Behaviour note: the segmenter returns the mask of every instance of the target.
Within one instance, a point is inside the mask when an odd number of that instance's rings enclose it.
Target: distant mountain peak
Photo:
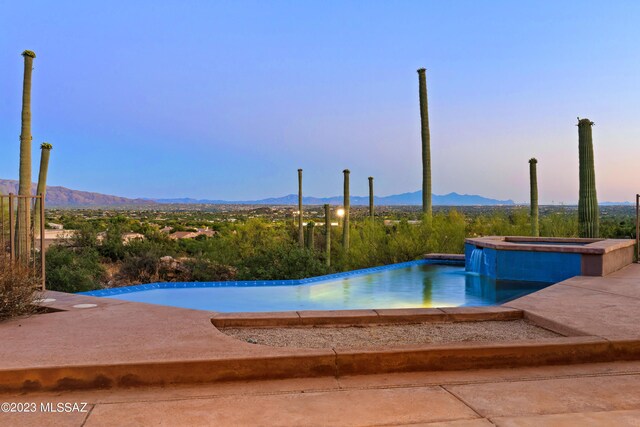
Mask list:
[[[156,201],[141,199],[134,199],[91,192],[75,190],[70,189],[60,186],[47,186],[47,190],[45,202],[46,206],[51,207],[86,207],[109,206],[135,206],[156,204]],[[0,194],[18,193],[18,181],[14,180],[0,179]],[[35,194],[36,190],[36,184],[32,182],[32,193]]]

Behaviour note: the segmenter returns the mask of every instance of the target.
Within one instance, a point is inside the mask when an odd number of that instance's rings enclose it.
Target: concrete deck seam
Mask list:
[[[522,310],[524,319],[532,323],[536,326],[556,333],[566,337],[578,337],[582,336],[601,337],[579,329],[568,326],[530,310]],[[542,325],[541,322],[545,322],[549,322],[547,326]],[[552,328],[558,326],[558,330],[550,329]]]
[[[87,421],[92,413],[93,409],[98,405],[94,403],[89,410],[80,425],[80,427],[84,427]]]
[[[636,297],[632,296],[619,294],[599,289],[595,289],[585,286],[578,286],[564,283],[563,286],[568,286],[573,288],[590,290],[596,292],[603,293],[620,297],[626,298],[630,298],[636,300],[640,300],[640,297]]]
[[[483,415],[475,408],[469,403],[467,402],[459,396],[454,393],[443,385],[440,386],[440,388],[450,395],[473,411],[479,418],[487,418],[487,417]]]
[[[494,425],[499,425],[495,423],[501,420],[499,419],[511,419],[515,420],[523,418],[534,418],[532,417],[541,418],[556,415],[576,415],[588,413],[605,413],[623,411],[632,411],[637,410],[636,408],[618,409],[614,408],[610,409],[593,408],[583,411],[577,412],[573,411],[565,412],[549,412],[535,413],[515,415],[502,415],[490,417],[485,418]]]
[[[197,395],[165,398],[160,399],[154,398],[106,401],[93,404],[94,405],[115,405],[131,403],[156,403],[160,401],[163,402],[177,402],[191,400],[200,400],[226,398],[231,398],[239,396],[254,396],[258,397],[271,396],[280,396],[317,393],[342,392],[351,391],[351,389],[329,388],[324,389],[305,389],[281,391],[248,393],[244,392],[240,393],[214,394]]]
[[[453,423],[459,421],[472,420],[485,419],[487,418],[458,418],[452,419],[448,418],[446,419],[441,419],[429,420],[426,424],[421,421],[405,423],[402,423],[401,426],[413,426],[411,425],[420,426],[425,426],[442,423],[447,423],[445,424]],[[395,423],[375,424],[367,424],[367,427],[387,427],[398,426],[398,424],[394,422]]]

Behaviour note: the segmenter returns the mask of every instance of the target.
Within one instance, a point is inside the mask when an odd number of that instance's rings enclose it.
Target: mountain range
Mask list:
[[[89,207],[93,206],[144,205],[152,204],[155,202],[144,199],[133,199],[84,191],[74,190],[59,186],[47,186],[47,190],[45,204],[49,207]],[[12,180],[0,179],[0,193],[5,195],[11,193],[17,194],[18,188],[18,181]],[[35,194],[37,186],[34,182],[32,185],[32,193]]]
[[[74,190],[59,186],[47,186],[46,203],[49,207],[135,206],[161,204],[238,204],[271,205],[297,205],[297,194],[290,194],[286,196],[256,200],[234,201],[185,198],[160,199],[140,198],[135,199],[84,191]],[[475,195],[463,195],[455,193],[450,193],[446,195],[433,195],[433,205],[461,206],[484,205],[514,205],[513,200],[497,200]],[[376,205],[420,205],[422,201],[421,191],[373,198]],[[321,205],[326,203],[334,205],[342,204],[342,196],[338,196],[322,198],[308,196],[303,198],[303,203],[309,205]],[[0,194],[17,193],[18,182],[14,180],[0,179]],[[368,196],[351,196],[351,205],[368,205]],[[34,194],[36,189],[35,182],[31,187]]]
[[[158,203],[203,204],[241,204],[264,205],[296,205],[298,202],[298,197],[295,193],[284,196],[275,198],[269,198],[258,200],[234,201],[184,198],[174,199],[151,199]],[[502,205],[515,205],[514,201],[510,200],[498,200],[476,195],[457,194],[453,192],[445,195],[432,195],[432,205],[449,206]],[[422,205],[422,191],[413,192],[379,197],[374,195],[374,204],[383,206]],[[320,205],[324,204],[339,205],[343,203],[343,196],[323,197],[303,196],[303,202],[306,205]],[[369,201],[368,196],[351,196],[350,201],[352,206],[363,205],[368,205]]]
[[[84,207],[139,206],[161,204],[224,204],[231,205],[235,204],[256,205],[297,205],[297,194],[290,194],[285,196],[255,200],[236,201],[184,198],[139,198],[135,199],[84,191],[75,190],[60,186],[47,186],[46,204],[50,207]],[[433,206],[488,206],[515,205],[514,200],[498,200],[476,195],[460,194],[454,192],[444,195],[432,195]],[[417,191],[393,195],[374,197],[374,204],[382,206],[422,205],[422,191]],[[306,205],[320,205],[324,204],[341,205],[343,200],[342,196],[324,197],[305,196],[302,201]],[[18,182],[14,180],[0,179],[0,194],[17,193]],[[368,205],[368,196],[351,196],[351,205]],[[602,202],[601,205],[630,205],[630,202]],[[35,182],[31,187],[34,194],[36,189]]]

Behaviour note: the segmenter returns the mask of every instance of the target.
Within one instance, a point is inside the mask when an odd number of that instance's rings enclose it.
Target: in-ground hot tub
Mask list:
[[[467,271],[473,271],[500,280],[518,280],[553,283],[577,276],[604,276],[616,271],[633,262],[635,242],[630,239],[597,239],[515,237],[493,236],[489,237],[465,239],[465,263]]]

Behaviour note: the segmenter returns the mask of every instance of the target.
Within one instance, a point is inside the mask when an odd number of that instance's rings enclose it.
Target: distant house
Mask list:
[[[204,229],[198,229],[199,236],[200,235],[204,235],[208,237],[212,237],[218,234],[218,232],[217,231],[206,228]]]
[[[123,244],[127,244],[134,240],[144,240],[145,236],[144,235],[140,233],[131,232],[127,232],[122,234],[122,240]],[[106,236],[106,232],[101,232],[96,235],[98,243],[103,243]]]
[[[50,222],[46,224],[49,229],[58,230],[63,230],[64,228],[65,227],[61,224],[59,224]]]
[[[126,244],[134,240],[144,240],[145,236],[143,234],[139,233],[131,232],[127,232],[129,233],[124,233],[122,236],[123,244]]]
[[[194,238],[198,236],[198,232],[184,231],[179,231],[169,234],[169,238],[176,240],[181,239],[189,239]]]
[[[218,234],[218,232],[214,230],[206,229],[198,229],[195,231],[180,231],[172,233],[168,237],[175,240],[182,239],[192,239],[203,235],[208,237],[212,237]]]
[[[383,223],[386,226],[391,226],[395,225],[400,224],[401,221],[399,220],[384,220]],[[406,222],[410,225],[417,225],[421,224],[422,221],[418,220],[409,220]]]
[[[45,229],[45,240],[48,239],[56,239],[67,240],[71,238],[75,235],[77,231],[75,230],[65,230],[55,229],[53,230]]]
[[[173,229],[173,227],[167,226],[166,226],[162,228],[158,231],[169,234]]]
[[[45,250],[49,248],[52,244],[59,244],[68,241],[74,237],[76,233],[76,230],[50,229],[44,229],[44,240],[43,245]]]

